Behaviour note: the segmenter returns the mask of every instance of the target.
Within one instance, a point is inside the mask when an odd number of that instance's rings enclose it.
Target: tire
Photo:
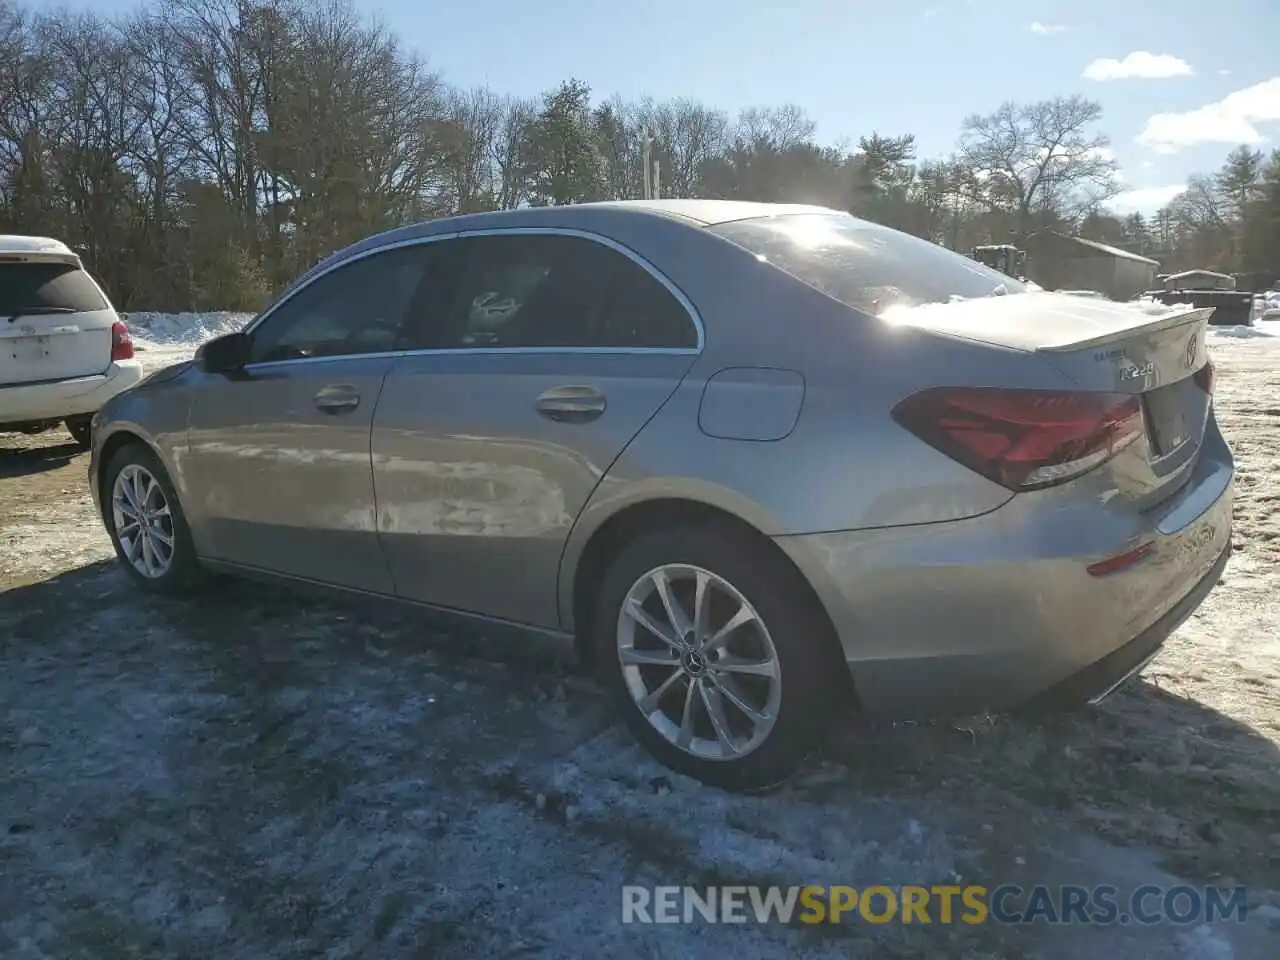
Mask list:
[[[151,450],[139,444],[131,443],[117,451],[106,466],[102,476],[101,498],[104,520],[118,559],[127,574],[139,585],[153,592],[174,595],[190,593],[202,586],[205,580],[179,498],[161,461]],[[168,536],[172,546],[167,563],[153,566],[146,562],[146,550],[139,542],[121,533],[121,520],[127,520],[127,510],[118,505],[117,498],[123,494],[122,486],[132,483],[131,489],[137,497],[143,477],[149,477],[155,489],[147,488],[147,508],[155,516],[162,534]],[[151,533],[151,554],[162,558],[165,553],[163,539]],[[162,502],[168,508],[167,519],[159,509]],[[150,574],[139,568],[139,558],[143,567],[151,568]]]
[[[743,792],[763,791],[786,782],[822,741],[841,690],[839,671],[845,669],[830,625],[796,571],[751,538],[717,524],[656,530],[632,540],[610,563],[596,598],[592,627],[601,678],[616,699],[628,728],[653,757],[669,768],[712,786]],[[702,635],[710,638],[738,610],[752,609],[765,628],[761,632],[751,620],[738,627],[723,646],[708,645],[698,652],[696,636],[682,651],[679,670],[675,665],[676,649],[623,611],[625,603],[650,591],[640,610],[654,620],[670,622],[651,573],[663,569],[688,622],[699,577],[708,580],[703,597],[712,597]],[[727,750],[711,720],[711,704],[702,691],[718,703],[737,751]],[[656,712],[647,715],[638,702],[672,676]],[[751,660],[757,669],[769,660],[771,644],[777,680],[738,672]],[[734,695],[766,720],[756,724],[722,692],[726,673]],[[647,655],[663,658],[662,665],[634,665],[635,658]],[[684,735],[686,711],[692,709],[692,739]],[[724,591],[717,579],[738,595]],[[670,675],[665,660],[672,657]],[[691,682],[696,675],[702,689]]]
[[[64,425],[77,445],[83,450],[87,450],[91,445],[91,416],[80,416],[64,420]]]

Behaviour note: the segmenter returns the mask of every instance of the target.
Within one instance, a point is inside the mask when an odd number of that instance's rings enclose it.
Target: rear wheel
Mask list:
[[[627,726],[654,757],[676,771],[712,785],[733,790],[762,790],[785,782],[820,743],[837,690],[835,647],[830,628],[794,571],[751,539],[715,525],[657,531],[640,537],[622,550],[610,565],[599,592],[593,629],[604,679],[619,701]]]
[[[117,555],[126,572],[143,587],[157,592],[174,593],[186,592],[198,586],[203,579],[188,526],[175,490],[162,464],[152,451],[138,444],[131,444],[116,451],[103,474],[103,503],[105,520]]]
[[[64,420],[64,425],[78,446],[82,449],[88,449],[91,444],[91,416],[79,416]]]

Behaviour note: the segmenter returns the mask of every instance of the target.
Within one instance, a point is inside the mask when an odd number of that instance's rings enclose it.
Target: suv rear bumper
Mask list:
[[[44,421],[58,421],[73,417],[92,414],[113,397],[141,381],[144,375],[140,361],[133,359],[113,362],[103,374],[43,383],[0,386],[0,428],[11,427]]]

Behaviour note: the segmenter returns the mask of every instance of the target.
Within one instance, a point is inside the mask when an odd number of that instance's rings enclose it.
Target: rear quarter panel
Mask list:
[[[899,328],[855,312],[719,238],[707,238],[715,246],[662,266],[692,299],[706,325],[707,347],[676,392],[624,451],[583,510],[567,542],[560,581],[562,619],[571,623],[571,590],[576,564],[592,535],[616,511],[646,500],[670,497],[697,501],[732,513],[769,536],[880,528],[945,522],[988,513],[1010,500],[1013,493],[950,460],[897,425],[889,413],[898,401],[919,390],[938,385],[980,383],[992,386],[1048,388],[1072,386],[1063,374],[1029,352],[999,348],[918,330]],[[698,422],[707,381],[728,368],[756,368],[797,373],[804,383],[802,406],[791,430],[777,440],[739,440],[708,436]],[[795,391],[780,391],[779,403],[793,404]]]

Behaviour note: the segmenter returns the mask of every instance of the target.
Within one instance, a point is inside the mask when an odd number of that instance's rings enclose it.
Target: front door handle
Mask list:
[[[594,421],[604,413],[607,405],[605,396],[596,387],[586,386],[563,386],[547,390],[538,397],[536,407],[538,413],[549,419],[561,422],[577,423]]]
[[[315,406],[322,412],[333,415],[350,412],[358,408],[361,398],[359,394],[354,387],[346,385],[336,385],[326,387],[316,394],[313,399]]]

